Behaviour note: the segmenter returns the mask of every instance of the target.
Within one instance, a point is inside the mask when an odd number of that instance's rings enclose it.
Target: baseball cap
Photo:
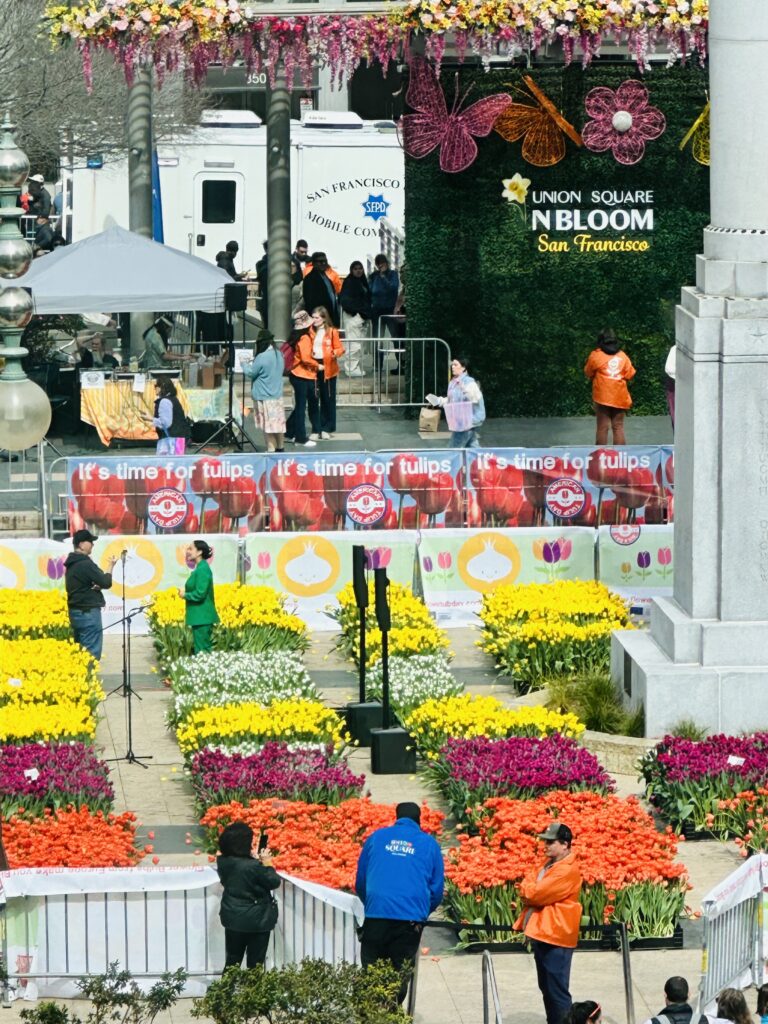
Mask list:
[[[39,183],[44,184],[45,180],[43,175],[39,174],[34,174],[27,179],[30,181],[34,181]]]
[[[572,843],[573,835],[571,830],[567,825],[559,823],[557,820],[550,823],[545,831],[537,836],[538,838],[547,841],[556,841],[568,843]]]
[[[89,541],[93,543],[97,541],[99,538],[86,529],[76,531],[73,535],[72,540],[75,547],[84,542]]]

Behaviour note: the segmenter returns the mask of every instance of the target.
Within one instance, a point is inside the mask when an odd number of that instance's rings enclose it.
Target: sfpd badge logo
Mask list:
[[[364,210],[364,217],[369,217],[376,222],[387,215],[390,202],[385,200],[383,194],[376,195],[369,194],[367,200],[361,204]]]

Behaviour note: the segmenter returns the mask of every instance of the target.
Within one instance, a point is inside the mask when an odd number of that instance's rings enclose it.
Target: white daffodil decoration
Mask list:
[[[502,191],[502,197],[506,199],[509,204],[517,204],[515,208],[520,215],[524,223],[527,223],[526,199],[531,182],[531,180],[523,177],[520,173],[515,173],[512,178],[502,179],[503,190]]]
[[[518,203],[524,206],[527,196],[529,187],[531,183],[530,179],[523,178],[520,173],[516,173],[512,178],[502,180],[503,188],[502,196],[510,203]]]

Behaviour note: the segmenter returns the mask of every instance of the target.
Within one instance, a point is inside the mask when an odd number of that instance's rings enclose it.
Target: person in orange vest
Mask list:
[[[608,441],[608,433],[612,430],[614,445],[625,445],[624,414],[631,407],[632,402],[626,382],[634,377],[636,372],[629,358],[622,350],[622,342],[611,329],[605,329],[598,335],[597,346],[591,353],[584,367],[585,376],[592,381],[592,395],[596,416],[596,445],[605,445]]]
[[[525,907],[514,926],[515,930],[522,931],[531,943],[537,972],[538,984],[543,997],[547,1024],[559,1024],[571,1008],[572,1001],[569,989],[572,955],[577,943],[582,911],[579,896],[582,879],[575,856],[571,849],[573,837],[570,827],[556,820],[550,823],[546,830],[538,836],[546,845],[546,863],[542,868],[524,879],[519,890]]]

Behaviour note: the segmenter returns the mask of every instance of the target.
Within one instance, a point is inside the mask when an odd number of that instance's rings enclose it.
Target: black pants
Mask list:
[[[543,997],[547,1024],[558,1024],[571,1009],[572,1002],[569,990],[570,974],[573,949],[560,947],[536,940],[531,941],[537,973],[538,984]]]
[[[307,441],[307,437],[305,416],[308,409],[312,433],[320,434],[320,415],[315,380],[300,377],[290,374],[289,379],[294,391],[294,409],[288,418],[286,426],[286,438],[293,438],[297,444],[303,444]]]
[[[406,996],[415,958],[419,948],[424,923],[390,919],[366,918],[362,929],[361,961],[364,967],[381,960],[388,960],[403,975],[397,1002],[402,1003]]]
[[[225,951],[226,955],[225,968],[242,964],[243,955],[247,954],[246,965],[248,969],[264,965],[271,934],[271,932],[256,932],[250,933],[233,931],[225,928]]]
[[[320,416],[321,430],[330,433],[336,433],[336,392],[337,378],[333,377],[326,380],[323,371],[319,371],[317,380],[318,384],[318,393],[320,409]]]

